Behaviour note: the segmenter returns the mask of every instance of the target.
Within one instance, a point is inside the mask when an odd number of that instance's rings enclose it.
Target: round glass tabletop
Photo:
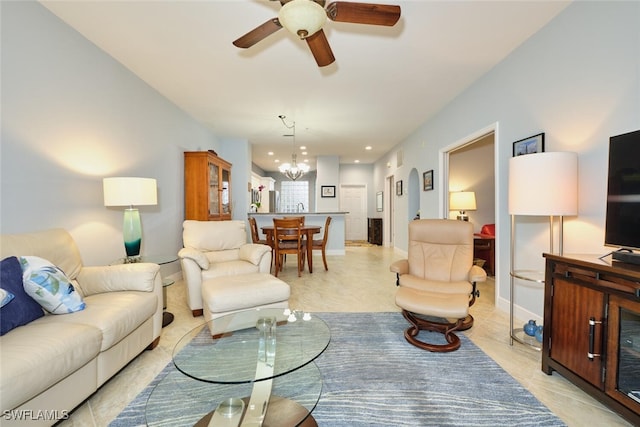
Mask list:
[[[252,383],[282,376],[292,372],[308,364],[320,355],[328,346],[330,339],[330,332],[326,323],[313,314],[279,309],[260,309],[237,312],[215,319],[190,331],[176,345],[173,356],[173,362],[177,369],[185,375],[198,380],[211,383],[226,384]],[[275,336],[275,349],[272,367],[264,372],[255,370],[261,348],[260,330],[255,325],[266,318],[276,319]],[[224,331],[213,339],[210,331]]]

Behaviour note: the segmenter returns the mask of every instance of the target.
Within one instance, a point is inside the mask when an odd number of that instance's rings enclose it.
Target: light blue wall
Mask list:
[[[507,188],[508,160],[511,156],[512,142],[542,132],[546,134],[546,151],[576,151],[579,156],[579,215],[565,222],[565,253],[578,252],[603,253],[607,251],[603,246],[608,145],[609,136],[640,129],[640,2],[575,2],[434,117],[427,121],[405,141],[377,162],[375,168],[376,190],[384,190],[384,178],[390,175],[406,180],[411,169],[435,171],[436,191],[422,193],[421,208],[422,218],[441,217],[442,171],[439,164],[440,150],[464,139],[481,129],[496,126],[496,217],[499,251],[498,256],[499,305],[505,309],[509,296],[509,216],[507,210]],[[516,248],[520,268],[529,267],[539,269],[543,267],[542,252],[548,250],[548,219],[525,221],[525,226],[518,230],[518,244]],[[406,219],[407,206],[396,199],[395,247],[407,251]],[[522,309],[537,315],[542,315],[542,290],[525,290],[522,297]],[[395,154],[399,148],[404,151],[404,164],[399,168],[395,168]]]
[[[215,135],[186,114],[36,2],[1,2],[1,41],[2,125],[0,229],[2,233],[17,233],[59,227],[69,230],[79,245],[84,262],[89,265],[104,264],[124,255],[122,239],[123,209],[103,207],[102,178],[108,176],[139,176],[156,178],[158,183],[158,206],[140,207],[143,227],[143,254],[175,254],[182,245],[181,230],[183,215],[183,151],[213,149],[219,152],[220,144]],[[175,262],[172,270],[180,269]]]

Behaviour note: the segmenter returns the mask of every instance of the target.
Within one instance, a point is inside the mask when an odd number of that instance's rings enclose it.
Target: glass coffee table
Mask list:
[[[330,339],[329,327],[314,314],[278,309],[261,309],[243,311],[215,319],[192,330],[177,343],[173,355],[173,362],[177,370],[171,372],[157,384],[148,399],[145,410],[147,424],[151,426],[193,425],[200,426],[318,426],[311,414],[319,399],[322,388],[322,378],[314,361],[328,346]],[[209,330],[229,331],[212,337]]]

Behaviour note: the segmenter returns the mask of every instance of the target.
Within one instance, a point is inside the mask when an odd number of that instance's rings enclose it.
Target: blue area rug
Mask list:
[[[465,336],[459,333],[462,343],[459,350],[449,353],[431,353],[412,346],[404,340],[403,333],[408,324],[400,313],[317,313],[330,326],[331,342],[325,352],[315,361],[323,378],[322,394],[313,415],[319,426],[334,427],[373,426],[564,426],[563,422]],[[181,377],[171,362],[125,409],[109,426],[116,427],[145,426],[145,404],[152,390],[167,375]],[[173,408],[167,404],[167,425],[193,425],[191,421],[179,417],[186,412],[184,407]]]

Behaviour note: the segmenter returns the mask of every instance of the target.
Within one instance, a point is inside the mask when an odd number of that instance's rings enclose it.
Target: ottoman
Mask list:
[[[288,284],[268,273],[252,273],[239,275],[219,277],[207,280],[202,283],[203,310],[205,319],[213,336],[221,333],[253,326],[254,325],[225,325],[226,331],[217,329],[216,322],[208,322],[219,317],[238,311],[259,308],[288,308],[288,301],[290,294],[290,288]]]

